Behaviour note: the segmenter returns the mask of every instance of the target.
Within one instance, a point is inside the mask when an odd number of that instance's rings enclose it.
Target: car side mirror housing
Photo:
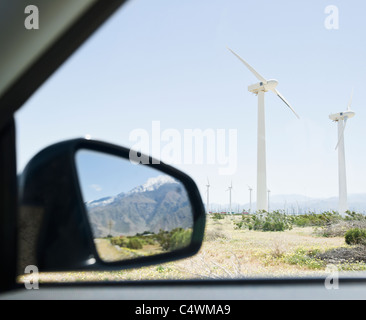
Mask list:
[[[20,178],[20,207],[19,220],[20,230],[19,243],[20,269],[29,264],[36,265],[41,272],[52,271],[95,270],[112,270],[146,266],[188,257],[197,253],[202,243],[205,225],[205,210],[197,186],[190,177],[174,168],[150,157],[140,156],[146,160],[141,163],[130,156],[132,150],[103,142],[83,139],[76,139],[55,144],[38,153],[27,165]]]

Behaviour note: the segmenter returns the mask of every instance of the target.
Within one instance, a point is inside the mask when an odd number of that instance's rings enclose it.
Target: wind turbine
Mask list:
[[[270,91],[274,92],[291,110],[298,119],[298,115],[284,97],[280,93],[276,88],[278,84],[278,81],[273,79],[267,80],[262,76],[241,57],[229,48],[228,48],[254,75],[260,82],[256,84],[249,86],[248,90],[258,96],[258,111],[257,146],[257,211],[263,210],[268,211],[267,187],[266,166],[266,152],[265,129],[265,118],[264,97],[264,93]]]
[[[353,95],[353,91],[352,90],[351,98],[349,102],[347,107],[347,111],[332,114],[328,117],[334,122],[338,122],[338,142],[335,149],[338,149],[338,161],[339,195],[339,214],[344,216],[346,211],[348,210],[347,199],[347,190],[346,173],[345,154],[344,137],[344,133],[347,121],[349,119],[355,116],[355,112],[351,111],[351,107]]]
[[[229,211],[231,215],[232,212],[232,199],[231,194],[233,186],[232,188],[232,181],[231,184],[226,191],[229,191]]]
[[[249,212],[252,213],[252,193],[253,189],[248,185],[249,190],[250,204],[250,208]]]
[[[207,186],[206,184],[207,192],[207,213],[208,213],[210,212],[209,207],[209,190],[210,186],[208,178],[207,179]]]

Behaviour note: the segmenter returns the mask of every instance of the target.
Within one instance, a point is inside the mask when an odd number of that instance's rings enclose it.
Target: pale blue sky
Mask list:
[[[328,118],[328,114],[345,110],[353,87],[354,91],[353,108],[357,115],[348,122],[345,136],[348,186],[349,193],[366,193],[366,147],[363,143],[366,135],[366,100],[363,93],[366,73],[366,2],[361,0],[341,1],[312,0],[308,1],[269,1],[200,0],[170,1],[133,0],[118,12],[61,68],[44,85],[17,114],[18,170],[22,169],[28,160],[40,149],[52,143],[89,134],[94,138],[130,147],[135,144],[129,140],[129,133],[138,127],[151,132],[151,121],[160,121],[162,130],[175,129],[183,133],[183,129],[236,129],[238,137],[238,168],[233,176],[219,176],[218,171],[219,165],[175,165],[180,169],[191,175],[198,185],[206,202],[205,185],[208,176],[211,184],[211,202],[228,203],[227,186],[233,181],[233,202],[245,203],[249,201],[248,184],[256,188],[256,144],[257,98],[246,90],[248,85],[256,83],[256,79],[225,47],[230,47],[243,57],[266,78],[276,78],[279,82],[278,89],[292,105],[302,120],[297,120],[288,108],[271,93],[266,94],[267,169],[268,185],[273,194],[301,194],[317,197],[338,195],[337,153],[334,149],[337,142],[337,127]],[[339,30],[327,30],[323,24],[327,16],[324,11],[329,4],[339,7]]]
[[[76,154],[76,166],[84,201],[88,201],[97,200],[106,197],[115,196],[121,193],[125,193],[130,191],[134,188],[144,184],[151,178],[166,174],[154,169],[150,166],[138,166],[133,164],[127,159],[126,159],[89,150],[81,149]]]

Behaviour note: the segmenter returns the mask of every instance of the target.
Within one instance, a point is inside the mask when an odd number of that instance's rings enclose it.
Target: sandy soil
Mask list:
[[[289,263],[289,257],[299,250],[309,251],[316,250],[322,252],[331,249],[346,246],[344,238],[327,238],[316,236],[313,228],[295,228],[289,231],[281,232],[264,232],[235,229],[233,222],[241,216],[229,216],[222,220],[213,220],[210,216],[207,220],[205,240],[199,253],[193,257],[178,261],[138,269],[107,272],[79,272],[57,273],[40,273],[40,280],[46,282],[61,281],[102,281],[109,280],[113,281],[128,280],[159,279],[187,279],[196,278],[205,279],[255,277],[268,277],[317,276],[326,274],[326,268],[311,269],[311,265]],[[96,245],[102,246],[108,259],[116,259],[121,253],[103,241]],[[24,281],[24,275],[18,281]]]

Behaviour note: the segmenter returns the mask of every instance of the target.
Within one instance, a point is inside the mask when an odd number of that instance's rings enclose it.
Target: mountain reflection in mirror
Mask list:
[[[82,149],[76,152],[76,164],[81,190],[98,254],[103,261],[110,262],[136,258],[149,255],[154,255],[187,247],[191,241],[193,222],[193,215],[189,199],[182,183],[174,178],[147,165],[136,165],[127,159],[99,152]]]

